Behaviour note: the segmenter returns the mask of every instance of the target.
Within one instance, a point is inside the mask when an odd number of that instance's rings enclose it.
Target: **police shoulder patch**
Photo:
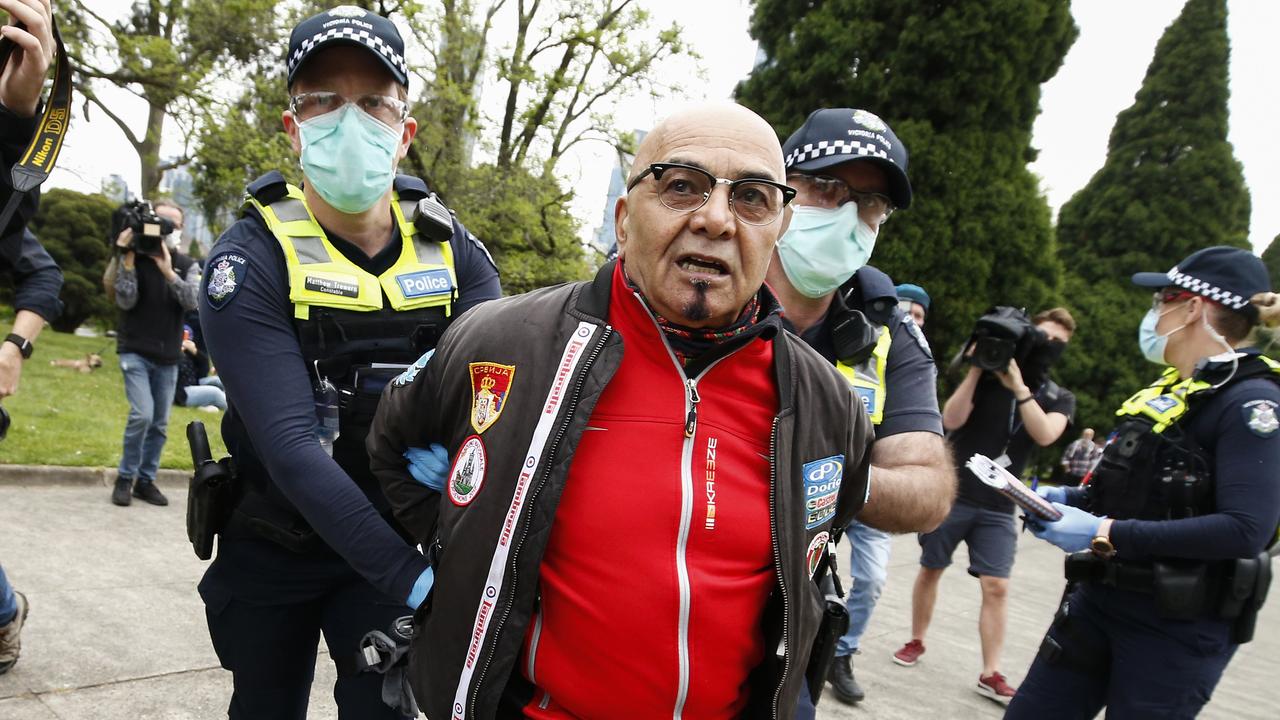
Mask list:
[[[434,348],[427,351],[421,356],[408,368],[393,380],[393,384],[398,387],[402,387],[410,384],[414,381],[421,370],[425,368],[435,351]]]
[[[1247,426],[1254,434],[1260,437],[1267,438],[1274,436],[1280,428],[1280,420],[1277,416],[1277,403],[1271,400],[1259,399],[1246,402],[1242,405],[1242,413]]]
[[[931,361],[933,358],[931,348],[921,329],[910,315],[905,315],[903,321],[906,326],[909,333]]]
[[[246,278],[249,265],[245,256],[237,252],[228,251],[219,254],[210,260],[206,266],[205,290],[209,304],[215,310],[220,310],[228,304],[241,289]]]

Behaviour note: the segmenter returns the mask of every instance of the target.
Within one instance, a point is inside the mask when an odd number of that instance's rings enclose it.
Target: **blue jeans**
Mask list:
[[[211,405],[223,411],[227,410],[227,404],[225,392],[221,380],[217,375],[198,379],[198,385],[185,387],[186,397],[185,407],[199,407]]]
[[[854,582],[846,598],[846,605],[849,615],[848,631],[838,640],[836,656],[847,656],[856,651],[886,582],[891,539],[889,534],[855,521],[848,526],[846,535],[851,546],[850,574]]]
[[[14,595],[13,590],[7,579],[2,566],[0,566],[0,628],[10,623],[16,615],[17,609],[16,599]]]
[[[134,478],[144,482],[154,481],[158,470],[161,453],[166,439],[167,424],[177,381],[178,369],[177,364],[161,365],[134,353],[123,353],[119,355],[126,393],[130,408],[123,439],[123,454],[118,470],[120,477]]]

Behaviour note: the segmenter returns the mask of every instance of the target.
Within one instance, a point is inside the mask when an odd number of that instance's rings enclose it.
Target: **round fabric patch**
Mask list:
[[[248,261],[244,256],[236,252],[224,252],[211,259],[206,265],[206,293],[209,304],[214,310],[220,310],[228,304],[240,290],[248,273]]]
[[[830,537],[828,532],[824,531],[817,534],[810,543],[806,555],[809,576],[812,578],[815,574],[826,545]]]
[[[479,436],[473,434],[464,441],[458,452],[449,476],[448,489],[450,499],[456,506],[463,507],[471,503],[482,487],[486,475],[487,458],[483,443]]]
[[[1255,435],[1265,438],[1275,435],[1280,428],[1280,420],[1277,416],[1277,403],[1269,400],[1260,399],[1244,403],[1242,407],[1243,416],[1247,426]]]

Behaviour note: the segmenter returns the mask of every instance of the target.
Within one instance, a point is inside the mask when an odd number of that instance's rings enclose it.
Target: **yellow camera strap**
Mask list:
[[[55,20],[52,27],[56,48],[54,63],[54,80],[49,100],[40,119],[38,127],[27,149],[11,170],[11,183],[13,191],[0,216],[0,233],[7,227],[23,196],[37,187],[49,177],[61,149],[69,126],[72,97],[72,80],[70,63]],[[11,40],[0,38],[0,71],[7,65],[11,55],[17,46]]]

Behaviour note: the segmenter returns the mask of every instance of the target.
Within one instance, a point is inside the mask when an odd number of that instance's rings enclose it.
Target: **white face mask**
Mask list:
[[[835,209],[795,205],[789,227],[778,243],[778,250],[783,269],[796,290],[806,297],[820,298],[836,290],[870,259],[878,232],[859,217],[857,203],[851,201]]]

